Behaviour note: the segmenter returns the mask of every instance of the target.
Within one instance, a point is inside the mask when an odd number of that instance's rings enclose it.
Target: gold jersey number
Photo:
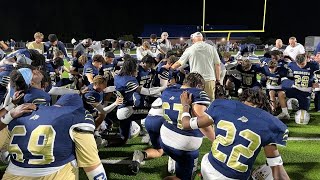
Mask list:
[[[40,125],[32,131],[30,137],[28,144],[27,149],[32,155],[37,156],[42,156],[42,158],[40,159],[29,159],[28,164],[37,165],[43,165],[52,163],[55,159],[53,155],[54,142],[55,140],[56,133],[54,129],[51,125]],[[12,134],[9,147],[8,149],[10,153],[11,154],[12,154],[15,160],[22,163],[25,161],[23,153],[18,144],[14,144],[12,143],[14,138],[17,137],[25,136],[26,134],[26,129],[24,125],[18,125],[20,126],[15,126],[11,132]],[[39,144],[40,137],[42,137],[43,141]]]
[[[241,144],[239,144],[233,147],[230,154],[229,155],[224,153],[217,149],[222,146],[225,146],[223,147],[229,146],[233,144],[236,136],[237,136],[237,131],[233,123],[228,121],[222,120],[217,124],[217,128],[221,129],[227,132],[225,136],[219,135],[216,138],[213,143],[212,148],[212,153],[215,158],[221,162],[226,164],[230,168],[240,172],[246,172],[248,169],[248,165],[247,165],[243,163],[239,162],[240,156],[242,156],[248,159],[252,157],[257,149],[258,149],[261,143],[261,139],[259,135],[248,129],[243,130],[239,132],[238,136],[240,136],[250,142],[248,146],[245,146]]]

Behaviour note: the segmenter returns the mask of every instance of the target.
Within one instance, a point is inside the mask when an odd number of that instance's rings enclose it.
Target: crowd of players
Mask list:
[[[89,38],[77,43],[69,56],[64,45],[55,34],[49,34],[47,43],[42,42],[44,36],[39,32],[34,35],[35,41],[23,48],[6,55],[0,62],[0,97],[3,107],[0,111],[1,119],[1,148],[4,161],[9,157],[10,161],[3,179],[23,179],[27,177],[36,177],[44,179],[73,179],[77,177],[77,167],[83,167],[89,179],[106,179],[107,177],[98,155],[98,147],[123,146],[128,140],[139,134],[144,136],[152,145],[151,149],[134,151],[130,168],[133,173],[139,172],[141,162],[147,159],[160,157],[164,154],[169,155],[168,170],[176,175],[166,179],[192,179],[198,163],[199,150],[204,136],[214,143],[210,152],[200,162],[203,179],[247,179],[250,175],[253,164],[261,148],[264,148],[268,165],[272,168],[273,178],[289,179],[282,165],[282,160],[275,145],[285,145],[288,137],[287,127],[281,120],[290,118],[288,107],[296,111],[295,121],[300,124],[307,124],[310,118],[308,114],[312,94],[315,94],[314,101],[316,110],[320,110],[318,89],[319,65],[317,61],[318,56],[312,59],[296,50],[297,44],[295,38],[290,38],[289,50],[275,50],[267,52],[262,59],[255,56],[250,45],[243,45],[235,58],[227,52],[220,55],[221,63],[221,81],[217,83],[215,96],[216,100],[212,101],[204,90],[204,80],[200,73],[190,71],[189,66],[183,66],[175,70],[171,68],[179,59],[186,47],[172,52],[172,46],[165,31],[158,40],[156,34],[150,35],[150,41],[143,42],[141,47],[135,47],[132,42],[111,40],[93,41]],[[114,50],[120,50],[120,56],[115,56]],[[289,55],[293,52],[297,53],[294,57]],[[229,100],[234,96],[239,100]],[[113,134],[116,128],[120,130]],[[136,56],[131,52],[135,50]]]

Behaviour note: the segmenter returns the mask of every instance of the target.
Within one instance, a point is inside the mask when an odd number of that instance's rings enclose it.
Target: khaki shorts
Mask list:
[[[206,92],[212,102],[215,98],[215,81],[213,80],[209,81],[205,81],[205,86],[204,91]]]

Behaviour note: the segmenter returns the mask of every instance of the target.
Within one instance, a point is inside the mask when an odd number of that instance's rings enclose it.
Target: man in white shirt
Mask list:
[[[184,65],[189,61],[190,68],[190,72],[197,72],[202,75],[205,80],[205,86],[204,90],[208,95],[211,100],[214,100],[215,85],[215,81],[220,82],[220,64],[221,62],[219,56],[215,47],[211,45],[204,42],[203,39],[203,35],[199,32],[197,32],[193,34],[192,33],[191,38],[193,42],[193,45],[186,49],[180,58],[171,68],[174,69]]]
[[[272,48],[271,51],[277,50],[282,51],[284,50],[281,50],[281,49],[283,45],[283,43],[281,39],[277,39],[275,43],[275,47]]]
[[[283,54],[285,55],[289,55],[293,60],[295,60],[297,55],[302,54],[306,53],[305,52],[305,48],[304,50],[303,44],[302,46],[299,42],[298,44],[297,41],[295,37],[290,37],[289,40],[289,46],[285,47],[287,48],[285,49]]]

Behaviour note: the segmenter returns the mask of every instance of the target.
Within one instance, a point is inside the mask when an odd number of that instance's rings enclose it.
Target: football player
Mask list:
[[[131,58],[125,61],[121,70],[119,74],[115,76],[115,87],[117,91],[117,95],[123,98],[123,104],[118,107],[117,113],[117,117],[120,121],[120,129],[121,139],[116,143],[120,145],[126,143],[130,135],[131,120],[135,120],[130,116],[134,113],[133,107],[139,107],[141,103],[141,98],[140,94],[148,96],[150,95],[159,94],[164,88],[146,88],[140,85],[136,77],[138,73],[137,68],[137,63],[135,59]]]
[[[239,101],[233,100],[218,99],[213,102],[204,114],[200,117],[191,118],[189,105],[192,103],[192,94],[185,91],[181,96],[181,104],[183,104],[182,125],[183,129],[197,129],[215,124],[215,134],[216,138],[213,142],[211,151],[204,156],[201,163],[201,173],[204,180],[227,179],[248,179],[255,160],[260,151],[261,147],[264,147],[264,151],[267,158],[267,163],[272,169],[274,179],[289,179],[289,178],[283,166],[283,162],[277,149],[277,145],[285,146],[288,136],[288,131],[287,126],[280,121],[265,110],[270,110],[270,107],[267,96],[260,90],[250,89],[244,90],[240,97]]]
[[[201,75],[197,73],[189,73],[184,80],[183,85],[176,84],[167,88],[161,96],[162,102],[162,107],[164,110],[163,116],[165,120],[161,128],[160,133],[161,139],[160,143],[163,150],[171,158],[176,162],[174,168],[176,173],[176,177],[180,179],[191,179],[197,167],[197,163],[199,154],[199,149],[202,143],[202,138],[205,134],[212,142],[214,138],[213,127],[207,127],[195,130],[183,130],[181,118],[182,114],[183,106],[180,102],[180,96],[182,92],[187,91],[193,94],[192,99],[192,113],[194,117],[197,116],[203,115],[207,107],[210,103],[210,99],[204,90],[203,91],[205,82]],[[175,177],[166,177],[170,179]],[[170,165],[170,159],[168,169]]]
[[[264,66],[262,70],[262,74],[265,75],[266,83],[266,88],[269,95],[269,97],[271,101],[271,107],[272,113],[274,113],[277,106],[276,97],[278,97],[281,108],[285,108],[286,106],[286,100],[285,93],[282,89],[281,84],[281,78],[287,76],[287,69],[283,67],[279,66],[278,61],[272,60],[273,61],[269,61],[267,66]]]
[[[102,66],[102,64],[104,61],[104,59],[102,55],[98,55],[98,54],[93,57],[92,61],[88,61],[84,66],[83,72],[83,76],[84,84],[87,86],[92,83],[93,83],[93,78],[97,75],[99,75],[99,71]]]
[[[319,70],[319,65],[317,62],[313,61],[307,62],[305,55],[297,55],[296,60],[295,62],[292,62],[288,64],[288,80],[287,78],[283,79],[282,83],[282,87],[285,91],[286,97],[292,98],[296,98],[299,102],[299,109],[305,110],[307,111],[309,110],[311,93],[314,85],[317,85],[317,83],[314,83],[314,72],[318,70]],[[283,112],[278,115],[279,120],[289,115],[284,112]]]
[[[37,110],[27,114],[11,122],[8,127],[11,135],[10,142],[8,148],[11,156],[11,160],[2,179],[24,179],[28,178],[49,179],[78,179],[78,167],[83,167],[89,179],[107,179],[106,174],[99,157],[98,152],[93,136],[94,127],[95,128],[91,114],[85,112],[80,96],[76,94],[62,96],[54,106],[40,106]]]

